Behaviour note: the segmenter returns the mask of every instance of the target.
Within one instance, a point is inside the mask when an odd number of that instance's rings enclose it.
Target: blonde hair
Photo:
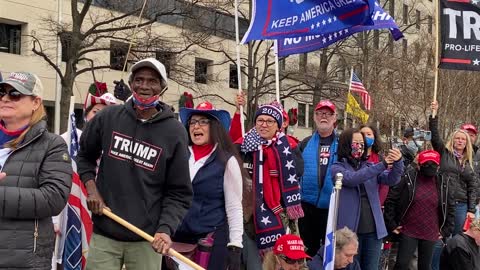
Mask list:
[[[262,266],[262,269],[267,270],[275,270],[279,267],[277,267],[278,261],[277,263],[276,255],[272,252],[274,251],[270,251],[265,254]]]
[[[46,112],[43,103],[43,101],[41,101],[38,109],[34,111],[32,115],[29,123],[27,128],[20,134],[20,136],[4,144],[5,149],[6,148],[17,149],[20,144],[25,138],[26,135],[31,128],[33,126],[38,123],[46,117]]]
[[[445,146],[448,151],[453,154],[455,150],[453,147],[454,143],[454,137],[455,137],[457,133],[461,133],[465,135],[467,141],[465,149],[462,157],[460,161],[461,165],[465,166],[467,162],[473,171],[473,148],[471,142],[470,137],[466,131],[459,129],[457,129],[450,135],[448,140]]]

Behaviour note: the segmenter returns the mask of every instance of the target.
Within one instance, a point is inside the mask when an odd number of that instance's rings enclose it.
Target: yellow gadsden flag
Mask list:
[[[357,118],[364,124],[368,121],[369,116],[366,112],[362,110],[359,104],[351,93],[348,93],[346,109],[346,112],[356,117]]]

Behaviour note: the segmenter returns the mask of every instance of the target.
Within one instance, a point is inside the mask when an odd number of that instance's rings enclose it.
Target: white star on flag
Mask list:
[[[286,180],[288,181],[292,184],[298,181],[296,179],[296,174],[290,175],[292,174],[289,174],[289,178]]]
[[[476,59],[474,60],[473,61],[473,65],[480,65],[480,60]]]
[[[296,167],[293,165],[293,160],[289,160],[291,161],[287,161],[286,168],[288,168],[289,171],[291,169],[294,168]]]
[[[316,25],[317,27],[318,29],[321,25],[320,21],[319,23],[318,21]]]
[[[311,26],[311,29],[314,29],[315,27],[315,25],[313,23]]]
[[[330,18],[328,18],[328,22],[331,23],[332,21],[332,19]]]
[[[343,30],[340,30],[339,33],[339,35],[342,35],[343,34]]]
[[[332,39],[332,35],[330,33],[328,37],[329,41],[333,40]]]
[[[335,15],[333,18],[333,21],[337,21],[337,17]]]
[[[266,211],[265,206],[264,208],[264,203],[262,203],[261,206],[261,210],[262,212]]]
[[[288,147],[284,147],[284,149],[283,153],[286,155],[288,155],[292,153],[289,151],[289,147],[287,146]]]
[[[326,21],[324,19],[322,22],[323,25],[326,25]]]
[[[261,222],[265,224],[265,226],[270,223],[272,223],[269,219],[268,215],[266,218],[265,216],[263,217],[262,218]]]
[[[333,35],[336,39],[337,37],[337,33],[335,31]]]
[[[322,39],[323,44],[324,43],[326,43],[326,41],[327,41],[325,37]]]

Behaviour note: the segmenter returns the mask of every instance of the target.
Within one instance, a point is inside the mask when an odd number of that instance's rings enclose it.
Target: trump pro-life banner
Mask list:
[[[440,14],[441,18],[441,51],[440,68],[448,69],[480,71],[480,0],[440,0],[441,6]]]

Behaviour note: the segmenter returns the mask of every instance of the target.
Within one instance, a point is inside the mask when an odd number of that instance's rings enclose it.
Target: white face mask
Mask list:
[[[415,156],[418,151],[418,147],[414,141],[412,140],[413,141],[408,141],[408,143],[406,145],[407,149]]]

